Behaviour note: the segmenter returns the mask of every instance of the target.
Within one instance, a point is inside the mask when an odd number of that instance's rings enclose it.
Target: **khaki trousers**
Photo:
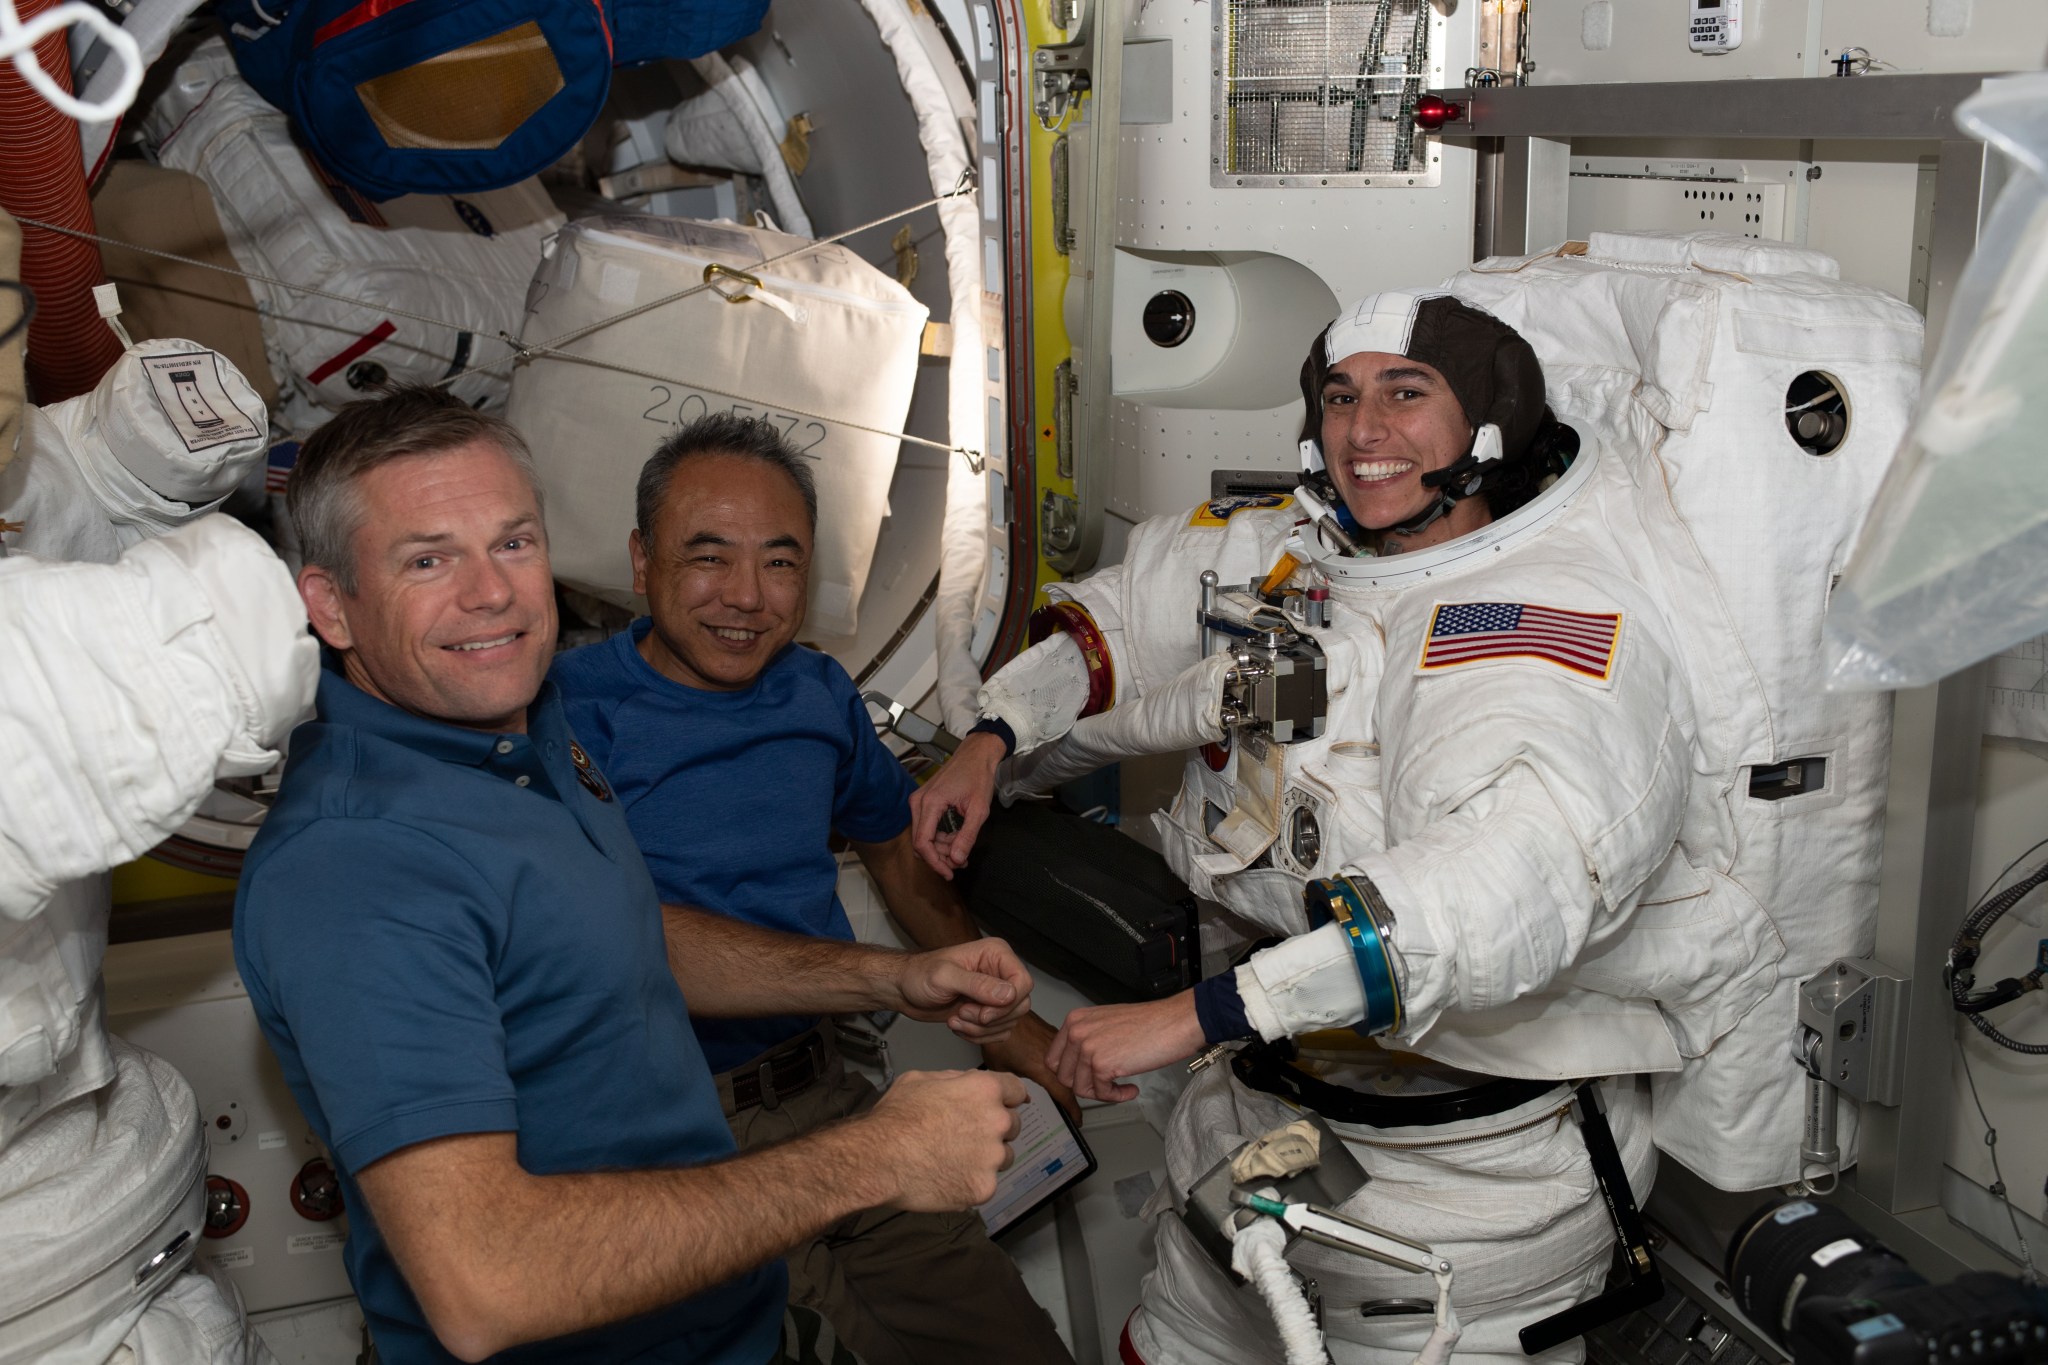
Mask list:
[[[787,1256],[792,1304],[817,1311],[868,1365],[1073,1365],[1050,1317],[1028,1293],[1013,1261],[990,1241],[977,1213],[927,1214],[870,1210],[847,1217]],[[741,1151],[773,1144],[870,1108],[879,1096],[866,1079],[846,1069],[834,1052],[821,1079],[796,1095],[780,1097],[774,1109],[756,1106],[728,1118]],[[729,1072],[719,1090],[730,1096]],[[753,1062],[734,1071],[752,1071]]]

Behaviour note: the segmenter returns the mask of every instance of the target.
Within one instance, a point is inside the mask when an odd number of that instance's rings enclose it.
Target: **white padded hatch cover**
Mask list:
[[[532,446],[543,487],[554,572],[566,583],[623,605],[636,606],[628,549],[638,472],[664,436],[711,411],[765,417],[811,465],[820,498],[806,635],[852,635],[901,442],[885,433],[903,430],[928,310],[897,283],[838,244],[762,267],[761,262],[805,245],[805,239],[726,222],[623,216],[578,221],[558,234],[535,278],[522,341],[544,342],[701,283],[714,263],[759,278],[759,289],[723,275],[719,286],[593,331],[563,347],[570,358],[536,353],[516,369],[508,415]]]

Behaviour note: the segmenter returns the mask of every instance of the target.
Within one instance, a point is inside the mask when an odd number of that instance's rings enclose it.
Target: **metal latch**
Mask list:
[[[1855,1099],[1891,1105],[1900,1103],[1904,1074],[1903,1035],[1911,981],[1878,961],[1843,959],[1801,984],[1798,1002],[1800,1060],[1809,1073]]]
[[[960,740],[944,728],[878,690],[868,690],[861,694],[862,699],[869,707],[882,713],[883,718],[875,724],[879,732],[892,733],[903,739],[921,754],[937,763],[942,763],[958,748]]]

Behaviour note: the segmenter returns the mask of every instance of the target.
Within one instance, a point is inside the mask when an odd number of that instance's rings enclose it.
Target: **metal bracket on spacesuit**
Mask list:
[[[1319,1164],[1288,1177],[1261,1177],[1255,1184],[1275,1188],[1283,1201],[1333,1208],[1343,1204],[1368,1182],[1369,1177],[1337,1133],[1314,1111],[1305,1111],[1302,1116],[1319,1130]],[[1234,1149],[1190,1187],[1179,1214],[1198,1244],[1235,1279],[1241,1279],[1231,1270],[1232,1242],[1223,1227],[1242,1212],[1234,1196],[1240,1188],[1233,1179],[1232,1163],[1238,1152]]]
[[[1326,659],[1320,644],[1297,628],[1297,622],[1285,611],[1260,600],[1251,584],[1219,587],[1217,573],[1208,569],[1201,574],[1201,604],[1197,612],[1202,657],[1227,649],[1234,661],[1225,678],[1221,709],[1223,726],[1234,742],[1244,742],[1256,758],[1263,756],[1266,742],[1293,743],[1322,735],[1327,719]]]

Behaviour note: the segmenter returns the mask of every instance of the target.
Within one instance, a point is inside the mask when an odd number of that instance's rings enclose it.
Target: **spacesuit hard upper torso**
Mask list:
[[[1689,701],[1664,613],[1613,546],[1632,532],[1634,498],[1626,464],[1590,444],[1571,475],[1535,503],[1445,552],[1362,562],[1351,576],[1312,566],[1297,577],[1331,585],[1330,624],[1307,629],[1327,654],[1328,721],[1320,737],[1269,746],[1264,762],[1238,744],[1220,769],[1193,755],[1172,809],[1156,818],[1165,856],[1191,887],[1270,933],[1305,935],[1304,880],[1362,871],[1395,908],[1408,1021],[1394,1041],[1444,1063],[1492,1075],[1553,1078],[1674,1069],[1707,1048],[1759,995],[1780,947],[1767,919],[1735,885],[1692,866],[1681,841],[1693,741]],[[1110,635],[1120,700],[1140,695],[1198,662],[1195,611],[1203,568],[1229,583],[1261,578],[1297,529],[1295,508],[1247,508],[1219,518],[1208,506],[1138,527],[1122,566],[1057,591],[1084,605]],[[1524,651],[1460,661],[1424,651],[1440,611],[1468,604],[1575,612],[1607,656],[1596,664]],[[1356,1022],[1362,997],[1288,945],[1296,960],[1259,972],[1265,997],[1247,1000],[1252,1021],[1267,1037]]]

